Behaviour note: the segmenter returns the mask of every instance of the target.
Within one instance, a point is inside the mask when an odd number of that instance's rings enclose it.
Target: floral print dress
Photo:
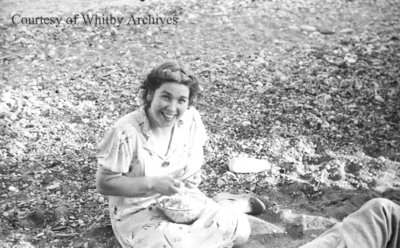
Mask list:
[[[169,175],[177,179],[191,175],[200,170],[203,162],[203,147],[207,138],[206,132],[198,111],[191,106],[174,125],[171,143],[170,147],[166,155],[158,154],[154,148],[154,140],[144,108],[142,108],[123,117],[108,131],[99,146],[98,157],[98,170],[113,176],[125,175],[135,180],[135,177],[144,176],[154,176]],[[208,203],[197,221],[192,224],[178,224],[170,222],[158,209],[155,205],[156,199],[161,195],[150,193],[134,197],[109,196],[110,217],[115,236],[123,247],[148,248],[160,248],[164,247],[173,248],[207,248],[232,247],[238,225],[237,213],[223,208],[207,197]]]

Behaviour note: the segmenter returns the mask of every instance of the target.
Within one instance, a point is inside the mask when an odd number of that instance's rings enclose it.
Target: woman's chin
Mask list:
[[[174,126],[174,125],[176,121],[175,118],[174,120],[166,121],[164,119],[164,121],[160,123],[160,127],[166,128]]]
[[[172,117],[166,117],[165,115],[161,114],[160,119],[160,123],[161,125],[159,126],[168,127],[173,126],[177,120],[177,117],[175,116],[171,118]]]

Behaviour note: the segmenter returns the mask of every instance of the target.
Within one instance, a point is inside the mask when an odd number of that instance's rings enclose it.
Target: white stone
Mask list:
[[[236,173],[256,173],[268,170],[271,170],[272,166],[273,166],[272,163],[267,160],[258,159],[252,158],[241,157],[237,157],[232,159],[229,161],[229,170]]]
[[[313,32],[317,30],[316,27],[307,25],[303,25],[299,27],[304,31],[311,32]]]
[[[242,126],[247,126],[251,125],[251,122],[246,120],[247,121],[243,121],[242,124]]]
[[[46,189],[51,190],[59,189],[61,187],[61,183],[59,182],[53,182],[53,183],[47,186]]]
[[[354,32],[354,29],[348,28],[346,28],[341,30],[340,29],[339,33],[349,34]]]
[[[9,186],[8,190],[12,192],[19,192],[19,189],[14,186]]]
[[[302,30],[296,25],[291,25],[287,27],[289,28],[288,29],[292,31],[299,32]]]

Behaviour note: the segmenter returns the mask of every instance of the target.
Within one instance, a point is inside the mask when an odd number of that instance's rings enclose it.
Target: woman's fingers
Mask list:
[[[177,180],[169,176],[160,176],[162,177],[157,177],[155,181],[156,182],[153,187],[154,191],[160,194],[165,195],[172,195],[181,191],[183,184],[180,180]]]
[[[185,184],[186,187],[190,188],[194,188],[198,186],[201,182],[201,171],[199,171],[190,177],[184,180]]]
[[[183,183],[182,181],[178,180],[174,180],[173,184],[174,186],[179,188],[182,187]]]
[[[190,189],[198,187],[198,186],[200,183],[200,181],[185,181],[185,187],[190,188]]]

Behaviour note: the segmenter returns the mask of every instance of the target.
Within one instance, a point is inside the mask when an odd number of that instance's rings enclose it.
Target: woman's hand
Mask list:
[[[191,189],[193,188],[197,188],[201,182],[202,178],[201,177],[201,170],[195,173],[195,174],[184,180],[183,179],[184,186]]]
[[[152,190],[162,195],[172,195],[176,193],[181,192],[183,188],[183,186],[182,182],[173,178],[169,176],[162,176],[158,177],[154,177],[152,178],[151,187]]]

